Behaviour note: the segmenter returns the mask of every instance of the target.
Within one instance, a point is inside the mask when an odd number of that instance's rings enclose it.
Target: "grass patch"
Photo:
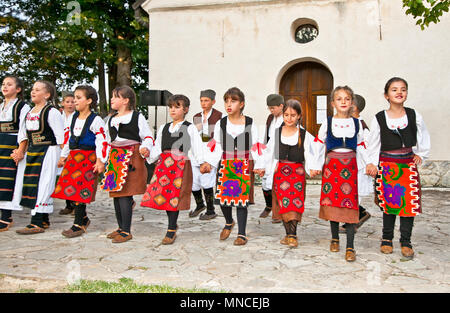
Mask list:
[[[67,292],[82,293],[215,293],[216,291],[196,288],[192,289],[171,287],[166,285],[143,285],[135,283],[131,278],[122,278],[117,282],[110,282],[94,280],[95,281],[81,280],[79,283],[70,285],[66,288]]]
[[[19,293],[34,293],[36,292],[35,289],[20,289],[16,292]]]

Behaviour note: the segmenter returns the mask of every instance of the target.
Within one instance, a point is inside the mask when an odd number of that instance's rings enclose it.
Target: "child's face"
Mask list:
[[[112,109],[117,111],[121,109],[128,108],[129,103],[129,99],[128,98],[124,98],[122,97],[118,94],[113,93],[111,100],[111,107]]]
[[[68,96],[66,97],[65,97],[61,105],[63,105],[62,106],[66,112],[71,113],[75,110],[76,106],[74,97]]]
[[[224,107],[225,105],[225,109],[228,115],[239,114],[243,108],[245,104],[244,102],[237,99],[233,99],[230,97],[229,97],[225,100]]]
[[[338,90],[335,94],[333,99],[331,103],[338,113],[346,114],[350,114],[350,112],[352,108],[353,103],[351,95],[346,91],[344,90]]]
[[[389,87],[388,92],[389,93],[385,94],[385,98],[392,104],[402,104],[406,101],[408,92],[407,88],[405,83],[401,81],[396,81],[398,82],[393,82]]]
[[[20,93],[21,89],[21,88],[16,86],[16,84],[15,79],[11,77],[8,77],[4,79],[2,83],[2,90],[1,88],[2,93],[5,98],[12,98],[17,97],[17,94]]]
[[[33,85],[31,92],[31,99],[33,103],[38,104],[44,103],[49,99],[51,95],[50,94],[46,89],[45,83],[37,82]]]
[[[280,116],[282,113],[283,108],[283,104],[281,104],[277,106],[268,106],[268,108],[271,114],[272,114],[276,117]]]
[[[82,112],[90,110],[90,104],[92,103],[92,99],[87,99],[83,90],[76,90],[74,94],[75,98],[74,103],[75,101],[75,106],[77,111]]]
[[[215,103],[215,100],[213,100],[208,97],[201,97],[200,100],[200,102],[202,110],[206,111],[210,111]]]
[[[285,125],[289,127],[296,126],[298,122],[301,117],[302,116],[298,114],[297,111],[292,108],[287,108],[283,114],[283,120]]]
[[[169,108],[169,114],[173,121],[179,121],[183,120],[185,115],[188,113],[188,108],[185,108],[183,105],[179,104],[172,104]]]

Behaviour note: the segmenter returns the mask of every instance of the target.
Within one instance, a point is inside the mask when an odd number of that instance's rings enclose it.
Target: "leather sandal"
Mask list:
[[[72,227],[69,229],[62,232],[62,235],[68,238],[72,238],[80,236],[84,233],[86,232],[84,227],[76,224],[72,225],[79,229],[79,230],[74,231],[72,228]]]
[[[380,247],[380,251],[385,254],[392,254],[393,252],[392,240],[389,240],[383,239]],[[383,245],[383,242],[387,242],[391,244],[389,245]]]
[[[402,246],[401,248],[401,252],[404,257],[408,259],[413,259],[414,256],[414,252],[412,248],[406,246]]]
[[[225,226],[221,232],[220,235],[220,240],[226,240],[230,235],[235,224],[235,221],[234,221],[230,224],[225,224]],[[226,226],[230,226],[230,229],[227,229],[225,228]]]
[[[209,220],[213,219],[217,217],[217,214],[216,213],[210,214],[205,213],[205,214],[202,213],[199,218],[199,220]]]
[[[113,238],[112,243],[122,243],[132,239],[133,238],[131,234],[123,231],[119,231],[121,232]]]
[[[33,224],[30,224],[25,227],[25,228],[17,230],[16,229],[16,233],[25,235],[32,234],[42,233],[45,232],[44,228],[38,226]]]
[[[207,207],[203,206],[199,208],[197,208],[194,210],[189,212],[189,214],[188,214],[190,218],[192,218],[197,216],[203,211],[207,209],[205,208]]]
[[[284,245],[288,245],[288,236],[286,235],[281,241],[280,239],[280,243]]]
[[[0,220],[0,224],[1,223],[6,225],[6,227],[0,229],[0,232],[8,231],[10,227],[14,224],[11,218],[11,222],[3,221],[5,220]]]
[[[247,237],[242,235],[237,235],[239,236],[235,239],[234,244],[235,245],[244,245],[248,242],[248,238]]]
[[[293,235],[289,235],[286,237],[288,237],[287,239],[289,247],[294,248],[298,246],[298,243],[297,236]]]
[[[330,245],[330,251],[333,252],[339,252],[340,248],[339,247],[339,240],[337,239],[332,239]]]
[[[168,229],[167,232],[174,232],[174,234],[172,238],[171,238],[166,235],[163,239],[161,243],[164,245],[168,245],[173,244],[176,238],[176,232],[178,228],[178,225],[176,230],[172,230]]]
[[[262,211],[262,212],[259,217],[261,218],[265,218],[269,216],[271,212],[271,208],[267,207]]]
[[[354,249],[352,248],[348,248],[346,249],[345,260],[348,262],[352,262],[356,260],[356,253]]]
[[[116,236],[121,232],[121,230],[119,227],[118,229],[106,235],[108,236],[105,236],[109,239],[113,239]]]

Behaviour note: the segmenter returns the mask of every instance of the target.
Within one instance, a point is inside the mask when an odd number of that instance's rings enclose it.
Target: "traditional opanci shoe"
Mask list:
[[[44,228],[33,224],[30,224],[25,227],[25,228],[17,230],[16,229],[16,233],[25,235],[32,234],[42,233],[45,232]]]
[[[225,226],[221,232],[220,235],[220,240],[226,240],[230,235],[233,228],[235,224],[234,220],[231,224],[225,224]],[[229,229],[226,228],[228,225]]]
[[[330,251],[333,252],[339,252],[340,248],[339,247],[339,240],[337,239],[332,239],[330,243]]]
[[[404,257],[408,259],[413,259],[414,256],[414,252],[412,248],[406,246],[402,246],[401,248],[401,252]]]
[[[392,240],[387,240],[383,239],[380,248],[380,252],[381,252],[385,254],[392,254],[393,252]],[[389,243],[391,244],[383,244],[383,242]]]
[[[239,246],[244,245],[248,242],[248,238],[247,237],[242,235],[237,235],[239,236],[235,239],[234,244],[234,245],[238,245]]]
[[[0,224],[4,224],[2,226],[4,227],[0,228],[0,232],[8,231],[10,227],[14,224],[12,219],[8,222],[9,221],[0,220]]]
[[[348,248],[346,249],[345,260],[348,262],[352,262],[356,260],[356,253],[354,249],[352,248]]]
[[[112,243],[122,243],[132,239],[133,238],[131,234],[123,231],[120,232],[120,233],[113,238]]]

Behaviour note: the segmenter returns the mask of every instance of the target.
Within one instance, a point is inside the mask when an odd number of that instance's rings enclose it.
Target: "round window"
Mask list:
[[[318,35],[318,30],[316,26],[312,24],[304,24],[297,27],[297,28],[295,32],[295,41],[302,44],[310,42],[315,39]]]

